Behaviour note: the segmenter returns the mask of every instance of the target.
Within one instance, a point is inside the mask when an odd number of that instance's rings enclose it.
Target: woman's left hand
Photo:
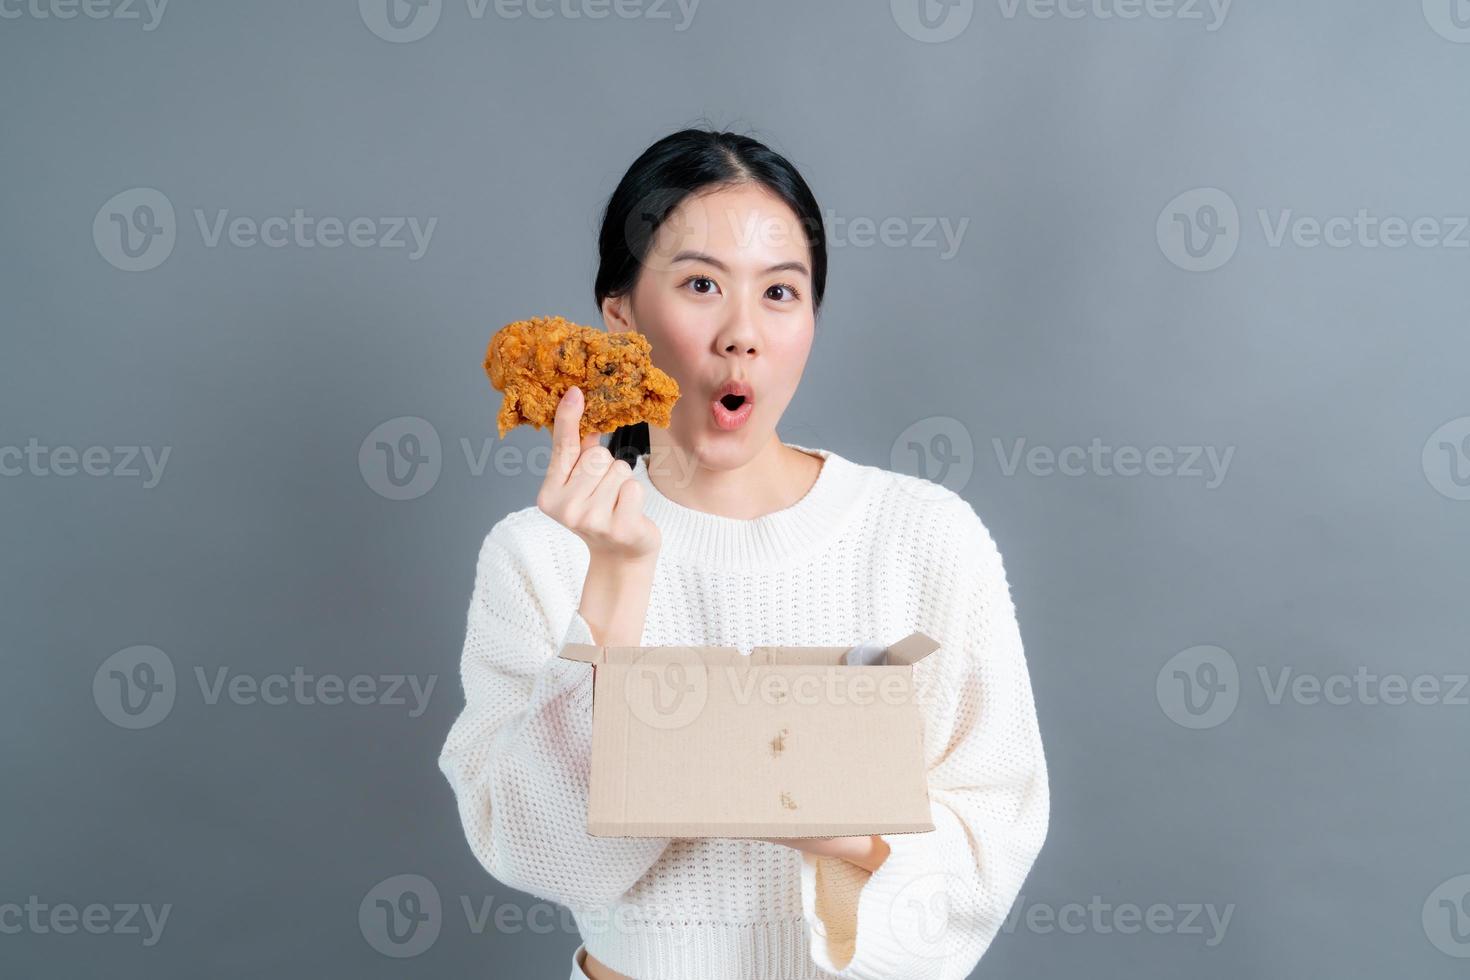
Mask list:
[[[886,841],[879,835],[865,835],[863,836],[783,838],[758,838],[754,839],[785,846],[817,856],[844,859],[871,872],[877,870],[888,856],[890,849]]]

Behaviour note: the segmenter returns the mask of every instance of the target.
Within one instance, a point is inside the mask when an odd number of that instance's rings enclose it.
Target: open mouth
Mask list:
[[[742,381],[731,379],[717,389],[711,403],[714,424],[722,430],[731,431],[739,429],[749,420],[754,408],[753,393],[749,385]]]

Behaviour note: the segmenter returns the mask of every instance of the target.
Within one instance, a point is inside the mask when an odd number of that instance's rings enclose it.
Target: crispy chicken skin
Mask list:
[[[619,427],[645,421],[665,429],[669,426],[672,407],[681,393],[675,380],[651,364],[651,347],[645,336],[633,331],[613,333],[572,323],[556,315],[512,322],[500,329],[490,340],[483,365],[493,387],[505,394],[497,419],[500,438],[517,425],[528,423],[537,428],[551,427],[560,398],[570,386],[580,386],[585,398],[579,434],[610,432]]]

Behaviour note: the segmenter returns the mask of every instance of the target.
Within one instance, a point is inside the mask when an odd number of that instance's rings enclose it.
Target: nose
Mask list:
[[[718,352],[725,355],[748,356],[756,354],[758,349],[758,331],[748,311],[744,308],[734,310],[716,338],[716,347]]]

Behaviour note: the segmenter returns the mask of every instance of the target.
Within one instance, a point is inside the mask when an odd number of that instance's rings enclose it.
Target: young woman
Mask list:
[[[595,434],[577,439],[582,394],[571,389],[555,413],[551,462],[535,503],[496,522],[480,549],[461,667],[466,702],[440,757],[474,855],[500,882],[571,908],[582,937],[570,972],[573,980],[760,980],[964,978],[991,943],[1043,844],[1049,820],[1049,787],[1026,662],[1002,558],[985,526],[965,499],[934,483],[780,440],[776,428],[805,371],[825,286],[827,256],[818,204],[790,162],[757,141],[735,134],[685,130],[655,142],[633,163],[610,198],[602,223],[595,293],[608,331],[637,330],[650,339],[655,363],[680,384],[670,427],[620,428],[606,448]],[[916,665],[934,832],[820,839],[601,839],[586,834],[592,667],[556,656],[566,642],[614,645],[835,646],[900,639],[918,629],[942,644]]]

